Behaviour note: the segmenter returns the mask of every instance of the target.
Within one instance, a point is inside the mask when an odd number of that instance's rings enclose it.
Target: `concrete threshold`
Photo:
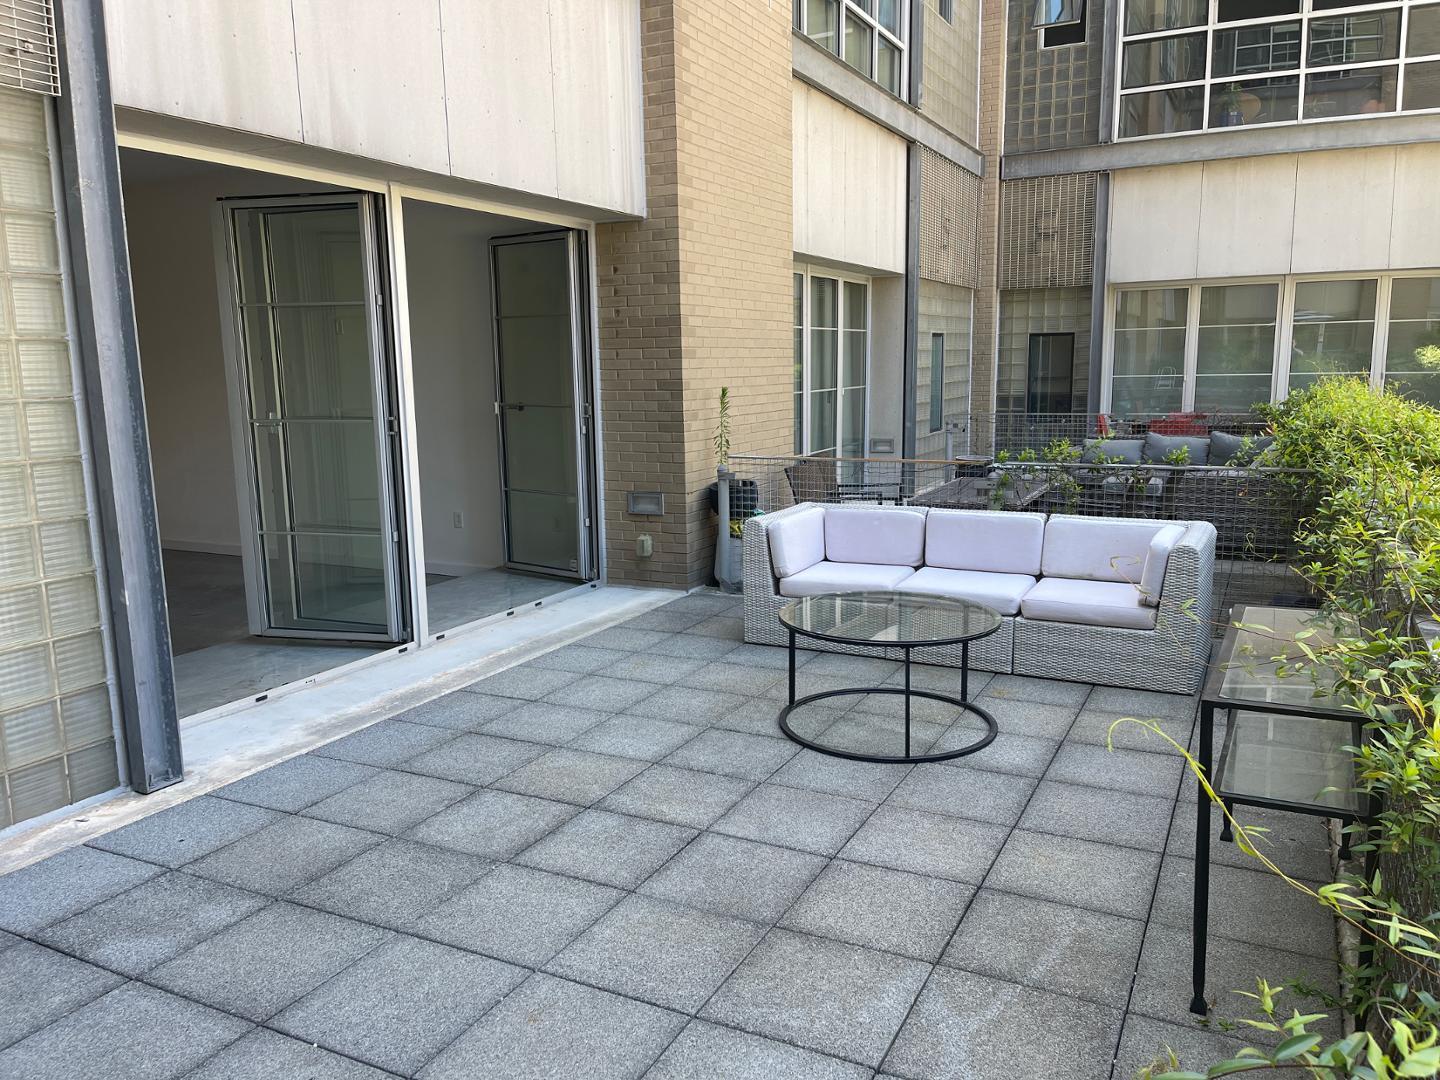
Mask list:
[[[333,679],[243,709],[181,726],[185,780],[146,796],[122,789],[23,823],[0,835],[0,874],[6,873],[331,741],[678,598],[679,591],[606,586],[397,655],[391,655]]]

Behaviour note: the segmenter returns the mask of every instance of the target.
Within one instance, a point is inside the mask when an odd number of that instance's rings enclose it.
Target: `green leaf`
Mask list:
[[[1214,1064],[1207,1072],[1207,1078],[1216,1078],[1267,1067],[1269,1063],[1259,1059],[1248,1059],[1236,1058]]]
[[[1275,1062],[1288,1062],[1309,1051],[1321,1042],[1321,1036],[1317,1034],[1308,1034],[1302,1033],[1285,1040],[1276,1049],[1273,1056]]]

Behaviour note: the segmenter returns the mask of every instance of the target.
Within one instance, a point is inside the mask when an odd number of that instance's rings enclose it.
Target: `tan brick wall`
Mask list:
[[[703,495],[716,470],[712,442],[720,387],[729,385],[735,451],[786,452],[791,444],[791,296],[792,242],[790,12],[788,6],[757,0],[644,0],[642,5],[648,216],[642,223],[601,226],[597,249],[609,578],[614,581],[689,587],[709,580],[713,555],[714,525]],[[666,492],[665,518],[630,518],[625,511],[625,493],[640,487]],[[655,556],[642,560],[634,555],[634,539],[644,531],[655,537]]]
[[[995,395],[996,345],[998,306],[996,283],[996,260],[998,236],[1000,155],[1002,147],[1005,68],[1006,0],[982,0],[980,102],[980,149],[985,158],[985,170],[980,195],[978,287],[975,294],[974,339],[972,354],[971,410],[976,413],[993,411]]]
[[[920,111],[972,147],[977,145],[977,69],[979,62],[980,0],[953,0],[953,21],[948,22],[939,15],[937,0],[915,0],[924,4],[923,55],[924,68]]]

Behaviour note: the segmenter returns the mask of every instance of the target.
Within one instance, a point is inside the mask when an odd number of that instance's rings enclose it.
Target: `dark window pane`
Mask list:
[[[1392,59],[1398,56],[1400,15],[1397,10],[1348,15],[1311,21],[1308,55],[1309,66],[1320,67]]]
[[[1125,34],[1137,34],[1200,25],[1206,22],[1209,0],[1127,0],[1125,11]]]
[[[1406,69],[1403,109],[1407,111],[1440,108],[1440,61],[1409,65]]]
[[[1215,34],[1215,52],[1211,72],[1216,76],[1240,75],[1279,70],[1297,69],[1300,65],[1301,23],[1295,21],[1217,30]]]
[[[1069,413],[1072,407],[1074,333],[1032,334],[1029,339],[1027,398],[1027,413]]]
[[[873,73],[872,30],[869,25],[848,14],[845,19],[844,44],[844,61],[869,77]]]
[[[1220,0],[1218,7],[1218,22],[1227,22],[1253,19],[1299,13],[1301,7],[1300,0]]]
[[[1126,88],[1167,83],[1192,81],[1205,78],[1205,35],[1201,33],[1141,41],[1127,44],[1124,50],[1122,85]]]
[[[1052,48],[1084,44],[1086,33],[1085,21],[1082,21],[1067,25],[1047,27],[1041,31],[1041,48]]]
[[[1274,78],[1241,82],[1212,84],[1209,119],[1210,128],[1294,121],[1298,119],[1299,76],[1282,76]]]
[[[1308,75],[1304,100],[1304,117],[1308,119],[1390,112],[1395,110],[1397,70],[1394,66],[1319,72]]]
[[[944,414],[944,333],[933,333],[931,338],[929,405],[929,431],[934,432],[942,431]]]
[[[1204,86],[1194,86],[1126,95],[1121,98],[1120,117],[1120,138],[1196,130],[1202,126]]]
[[[1410,57],[1440,55],[1440,4],[1411,8],[1407,36],[1406,55]]]

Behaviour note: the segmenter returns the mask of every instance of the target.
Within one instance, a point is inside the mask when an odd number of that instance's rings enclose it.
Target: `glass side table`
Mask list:
[[[1308,630],[1310,642],[1322,644],[1334,638],[1312,610],[1237,605],[1232,614],[1232,623],[1215,655],[1201,693],[1198,760],[1226,808],[1247,805],[1340,820],[1347,824],[1372,820],[1379,812],[1378,800],[1357,791],[1354,758],[1344,747],[1361,745],[1365,720],[1333,694],[1333,679],[1313,666],[1297,674],[1283,674],[1283,669],[1306,656],[1296,637]],[[1207,1014],[1205,991],[1212,801],[1199,788],[1196,826],[1193,925],[1192,1013]],[[1229,720],[1216,769],[1213,743],[1216,712],[1227,711]],[[1227,819],[1220,839],[1234,839]],[[1348,835],[1341,850],[1342,858],[1349,858]],[[1373,873],[1373,854],[1367,861],[1366,875]]]

